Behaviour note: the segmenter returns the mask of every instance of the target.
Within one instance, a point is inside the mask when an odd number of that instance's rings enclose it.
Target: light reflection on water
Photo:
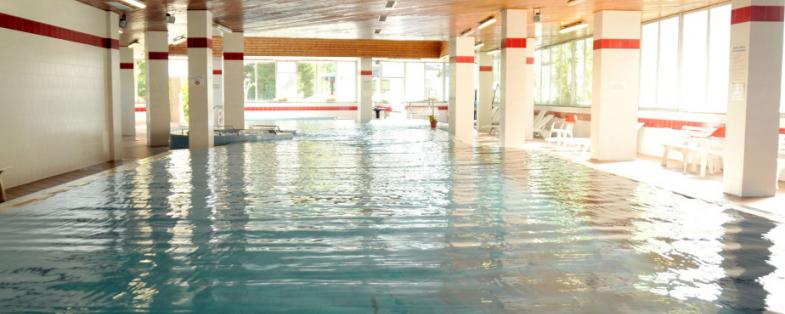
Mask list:
[[[286,122],[306,133],[291,141],[224,146],[207,153],[174,152],[91,178],[91,182],[42,201],[0,211],[0,311],[173,311],[228,312],[310,311],[339,313],[398,312],[664,312],[668,311],[711,312],[785,311],[785,228],[780,224],[682,196],[541,154],[484,147],[453,146],[443,131],[432,132],[423,126],[377,125],[359,129],[350,122]]]

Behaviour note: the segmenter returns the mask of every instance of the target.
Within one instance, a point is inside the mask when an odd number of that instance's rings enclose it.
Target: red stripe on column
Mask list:
[[[472,56],[455,56],[450,58],[451,62],[458,63],[474,63],[474,57]]]
[[[101,37],[48,24],[6,14],[0,12],[0,28],[4,28],[8,29],[62,40],[104,48],[119,49],[119,41],[116,39]]]
[[[135,110],[135,112],[146,112],[146,107],[136,107]]]
[[[187,47],[190,48],[212,48],[212,40],[209,38],[188,38],[187,41]]]
[[[479,71],[484,72],[491,72],[493,71],[493,67],[491,66],[480,66],[479,69]]]
[[[225,52],[224,55],[224,60],[243,60],[244,58],[244,53],[240,52]]]
[[[527,46],[527,39],[525,38],[506,38],[502,43],[502,48],[526,48]]]
[[[782,6],[749,6],[747,7],[737,8],[732,10],[731,19],[731,24],[736,24],[748,22],[782,22],[785,15],[785,11]]]
[[[596,39],[593,43],[593,50],[604,49],[640,49],[640,39]]]
[[[132,63],[120,63],[120,68],[123,69],[134,69],[134,64]]]
[[[222,75],[222,70],[218,69],[214,69],[213,71],[213,75]]]
[[[534,65],[534,58],[532,57],[527,57],[526,60],[526,64],[532,65],[533,63]]]
[[[370,70],[364,70],[360,71],[360,73],[362,76],[372,76],[372,71]]]
[[[167,52],[149,52],[148,54],[148,58],[151,60],[168,60],[169,53]]]

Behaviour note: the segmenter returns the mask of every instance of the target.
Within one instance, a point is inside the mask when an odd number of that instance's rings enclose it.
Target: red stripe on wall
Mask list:
[[[135,112],[146,112],[146,107],[136,107],[135,110]]]
[[[352,111],[357,110],[358,106],[279,106],[264,106],[260,107],[258,106],[256,107],[245,107],[245,111]]]
[[[534,65],[534,61],[535,61],[533,57],[527,57],[526,60],[526,64],[532,65],[533,63]]]
[[[480,66],[479,69],[479,71],[484,72],[491,72],[493,71],[493,67],[491,66]]]
[[[732,10],[731,17],[731,24],[736,24],[750,22],[782,22],[785,15],[785,12],[782,6],[749,6],[747,7],[737,8]]]
[[[604,49],[640,49],[640,39],[596,39],[593,43],[593,50]]]
[[[448,110],[448,106],[437,106],[437,110]]]
[[[116,39],[101,37],[48,24],[6,14],[0,12],[0,28],[3,28],[42,36],[69,41],[71,42],[89,45],[102,48],[119,49],[119,41]]]
[[[168,60],[169,53],[167,52],[149,52],[148,56],[150,60]]]
[[[222,75],[222,70],[218,69],[214,69],[213,71],[213,75]]]
[[[134,64],[132,63],[120,63],[120,68],[123,69],[130,69],[130,70],[134,69]]]
[[[364,76],[372,76],[372,71],[370,70],[362,70],[361,72],[360,70],[360,74]]]
[[[224,55],[224,60],[244,60],[244,53],[240,52],[225,52]]]
[[[525,38],[506,38],[502,43],[502,48],[526,48],[527,46],[527,39]]]
[[[187,47],[190,48],[212,48],[212,40],[209,38],[188,38],[187,41]]]
[[[474,56],[455,56],[450,58],[451,62],[458,63],[474,63]]]

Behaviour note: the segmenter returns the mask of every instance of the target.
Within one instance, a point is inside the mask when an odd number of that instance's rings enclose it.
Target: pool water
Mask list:
[[[295,140],[227,145],[207,152],[174,151],[80,180],[67,189],[60,188],[0,209],[0,312],[180,312],[235,313],[240,312],[417,313],[624,312],[628,313],[785,311],[785,229],[784,225],[588,168],[535,151],[503,150],[489,146],[453,145],[444,131],[431,131],[423,124],[374,124],[361,128],[348,121],[288,122],[302,133]]]

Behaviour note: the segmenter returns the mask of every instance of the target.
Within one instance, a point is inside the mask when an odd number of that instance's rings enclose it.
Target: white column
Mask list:
[[[479,75],[477,119],[477,126],[478,130],[483,131],[488,130],[491,126],[493,121],[492,120],[493,82],[493,56],[485,52],[479,52]]]
[[[245,123],[244,108],[245,104],[244,83],[244,38],[243,33],[238,32],[224,34],[224,47],[223,45],[224,57],[223,71],[224,79],[224,126],[227,128],[231,127],[236,128],[245,128]]]
[[[148,145],[152,147],[169,145],[170,131],[169,85],[168,74],[168,36],[166,31],[150,31],[146,33],[145,41],[147,58],[146,64],[147,68],[146,73],[147,77],[146,81],[147,85],[147,137]]]
[[[214,55],[213,60],[213,102],[214,126],[217,128],[223,128],[224,122],[223,118],[224,116],[224,109],[223,104],[224,100],[223,81],[223,57]]]
[[[360,123],[367,123],[373,119],[372,102],[373,93],[372,64],[372,59],[369,57],[360,58],[359,70],[360,78],[360,101],[358,109],[358,119]]]
[[[469,143],[472,141],[474,132],[474,81],[473,75],[474,65],[474,37],[452,37],[449,44],[450,56],[450,92],[448,114],[449,132],[454,139],[461,142]]]
[[[504,147],[522,147],[527,137],[523,121],[533,120],[533,108],[528,111],[525,105],[525,94],[524,90],[525,78],[524,74],[526,58],[528,13],[524,10],[503,10],[501,14],[502,25],[501,76],[501,115],[499,133],[500,144]]]
[[[524,68],[523,100],[524,116],[523,120],[521,121],[523,128],[526,141],[527,140],[533,140],[534,125],[534,86],[535,82],[534,77],[535,38],[531,37],[527,39],[527,47],[525,48],[526,54],[526,64]]]
[[[107,64],[108,75],[107,96],[107,112],[109,147],[110,160],[119,161],[123,159],[122,128],[122,108],[121,104],[120,63],[118,33],[118,23],[119,17],[117,13],[111,12],[107,12],[107,36],[110,40],[109,41]]]
[[[594,20],[593,83],[591,114],[591,158],[600,161],[611,161],[634,160],[637,155],[637,111],[639,100],[639,78],[641,13],[637,11],[600,11],[595,13]]]
[[[212,33],[213,25],[211,12],[206,10],[187,10],[188,46],[188,65],[189,111],[189,148],[193,150],[211,148],[214,143],[213,91],[212,76]]]
[[[134,79],[134,49],[129,47],[120,47],[120,96],[123,136],[136,136],[136,121],[134,116],[136,113],[134,107],[135,106],[136,82]]]
[[[727,194],[743,197],[763,197],[776,195],[776,188],[778,139],[783,37],[783,0],[734,0],[732,3],[729,92],[726,131],[726,149],[724,161],[724,189]]]
[[[120,47],[120,79],[121,88],[120,96],[121,98],[122,136],[135,136],[135,91],[134,68],[134,63],[133,48],[127,47]]]

